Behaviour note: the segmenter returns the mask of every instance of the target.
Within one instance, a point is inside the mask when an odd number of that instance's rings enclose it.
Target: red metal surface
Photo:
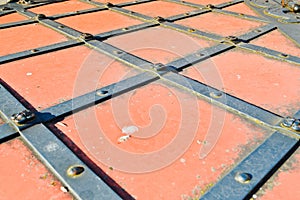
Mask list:
[[[15,27],[8,29],[4,29],[0,30],[1,37],[0,42],[2,43],[0,51],[0,55],[2,56],[13,53],[22,51],[36,48],[68,40],[64,36],[43,26],[38,24],[31,24],[19,27]]]
[[[90,138],[97,137],[100,129],[113,145],[125,151],[136,153],[143,153],[160,149],[176,136],[176,131],[181,125],[181,116],[180,101],[195,102],[195,98],[186,93],[159,83],[155,83],[138,89],[127,96],[123,95],[119,99],[129,99],[128,110],[135,125],[149,130],[155,121],[154,115],[160,115],[162,111],[151,110],[152,106],[158,104],[164,108],[165,124],[158,134],[145,140],[133,137],[123,143],[118,143],[118,138],[122,136],[122,127],[134,124],[117,123],[114,117],[118,104],[112,100],[76,114],[55,125],[59,129],[70,138],[108,174],[127,191],[138,199],[183,199],[194,198],[203,193],[271,133],[234,115],[217,109],[224,116],[224,121],[219,122],[212,119],[212,106],[201,100],[196,100],[200,122],[194,140],[185,153],[170,165],[151,173],[136,174],[121,172],[114,166],[105,165],[98,160],[94,150],[77,126],[78,120],[85,112],[95,113],[98,127],[91,128]],[[126,76],[131,76],[137,72],[117,62],[110,63],[110,59],[85,47],[75,47],[68,49],[5,64],[0,67],[1,78],[39,110],[43,109],[97,88],[122,80]],[[184,71],[185,75],[207,83],[245,100],[284,116],[291,115],[300,107],[300,91],[299,66],[271,59],[252,53],[235,49],[204,62]],[[45,168],[19,139],[0,144],[0,199],[72,199],[70,195],[63,193],[60,189],[60,184]],[[167,63],[181,56],[214,44],[201,39],[189,38],[195,45],[190,48],[182,48],[175,41],[180,39],[182,35],[173,35],[171,30],[159,28],[148,29],[113,38],[105,41],[155,63]],[[36,24],[0,30],[0,56],[68,40],[51,30]],[[97,12],[57,20],[80,31],[94,34],[141,23],[141,21],[110,11]],[[182,20],[176,23],[225,36],[242,34],[263,24],[214,13],[209,13],[195,18]],[[292,159],[292,163],[288,170],[282,170],[268,183],[270,187],[264,188],[257,194],[259,199],[285,199],[289,200],[300,199],[299,186],[300,171],[299,152]],[[192,8],[167,2],[154,2],[125,8],[148,15],[165,17],[193,10]],[[299,49],[279,32],[273,32],[254,41],[252,43],[300,56]],[[32,11],[49,15],[91,8],[92,6],[76,1],[68,1],[31,9]],[[211,123],[221,123],[221,135],[215,147],[205,158],[199,159],[200,146],[207,144],[205,137]],[[225,9],[246,14],[256,15],[247,6],[241,4]],[[0,24],[21,20],[25,18],[17,14],[0,17]],[[226,0],[201,1],[189,0],[191,2],[206,4],[215,4],[226,2]],[[213,73],[219,82],[214,82],[208,77]],[[193,122],[198,116],[191,115],[186,120]],[[126,42],[135,37],[139,42]],[[128,2],[117,0],[110,3]],[[175,53],[181,48],[180,55]],[[213,72],[208,66],[213,66]],[[80,83],[91,80],[85,84]]]

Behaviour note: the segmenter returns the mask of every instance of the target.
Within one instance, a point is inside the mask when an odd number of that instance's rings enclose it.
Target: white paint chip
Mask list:
[[[122,128],[122,133],[129,135],[131,135],[139,130],[138,127],[131,125],[133,126],[126,126]]]

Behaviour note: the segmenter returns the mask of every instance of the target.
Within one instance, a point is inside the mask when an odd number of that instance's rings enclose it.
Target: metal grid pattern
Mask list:
[[[296,65],[300,65],[300,58],[292,55],[249,43],[251,41],[282,27],[270,19],[232,12],[222,9],[238,4],[244,3],[244,0],[237,0],[217,5],[200,5],[186,1],[168,0],[170,2],[196,8],[193,11],[165,18],[159,16],[152,17],[126,9],[125,7],[140,4],[146,4],[156,0],[141,0],[115,5],[110,3],[106,4],[88,0],[80,1],[95,6],[95,8],[50,16],[31,12],[28,8],[45,5],[50,2],[28,5],[20,5],[16,3],[10,3],[1,7],[0,16],[8,15],[15,12],[28,18],[27,20],[4,24],[0,24],[0,29],[4,29],[31,24],[38,23],[67,37],[68,41],[15,53],[0,57],[0,65],[11,62],[73,47],[83,45],[105,54],[126,65],[141,70],[140,74],[116,83],[104,87],[70,100],[45,109],[39,112],[21,97],[8,85],[2,81],[0,86],[1,94],[0,101],[1,115],[6,123],[0,126],[0,141],[4,142],[20,134],[51,170],[70,190],[77,199],[102,199],[133,198],[123,190],[111,179],[103,173],[95,173],[95,167],[77,158],[74,153],[43,124],[60,121],[62,118],[89,107],[106,101],[127,92],[160,79],[167,84],[174,85],[204,99],[213,104],[242,117],[274,131],[275,132],[200,199],[241,199],[250,198],[268,179],[280,166],[299,147],[299,132],[282,126],[286,119],[279,115],[195,80],[185,76],[179,73],[184,69],[227,51],[237,48]],[[150,62],[131,54],[105,42],[105,39],[157,26],[167,28],[207,40],[213,41],[218,44],[198,51],[164,65]],[[179,20],[195,17],[210,12],[214,12],[253,21],[262,22],[266,24],[239,36],[231,36],[225,37],[215,34],[202,31],[175,23]],[[94,35],[87,33],[83,33],[56,21],[62,18],[96,12],[101,12],[106,10],[141,20],[141,24],[101,33]],[[35,119],[20,126],[11,121],[10,116],[26,109],[30,110],[36,115]],[[66,175],[69,166],[82,165],[85,169],[85,176],[79,177],[75,179]],[[60,151],[48,152],[41,148],[50,144],[56,145],[57,149],[64,150],[68,159],[58,159]],[[235,177],[238,172],[249,174],[253,177],[249,185],[236,181]],[[88,180],[88,188],[83,187]],[[296,113],[295,118],[299,118]]]

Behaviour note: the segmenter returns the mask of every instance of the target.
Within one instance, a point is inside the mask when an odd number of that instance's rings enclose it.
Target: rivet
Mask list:
[[[73,165],[75,166],[72,166],[67,169],[67,175],[71,177],[76,177],[82,174],[84,171],[85,170],[83,166],[77,165]]]
[[[292,129],[295,131],[299,132],[300,130],[300,120],[298,119],[296,120],[295,120],[292,126]]]
[[[126,31],[130,29],[126,27],[122,29],[122,30]]]
[[[31,52],[34,53],[40,51],[37,49],[32,49]]]
[[[114,6],[112,3],[108,2],[105,3],[106,7],[110,7]]]
[[[289,57],[289,55],[282,53],[280,54],[279,55],[279,56],[285,58]]]
[[[196,53],[195,55],[199,57],[202,57],[206,54],[200,53]]]
[[[103,96],[107,94],[109,92],[106,90],[100,90],[95,93],[99,96]]]
[[[65,26],[62,25],[58,26],[58,28],[65,28],[63,27]]]
[[[115,51],[112,53],[120,55],[120,54],[124,53],[121,51]]]
[[[39,20],[47,18],[46,17],[46,15],[42,14],[37,14],[35,17],[35,19]]]
[[[80,38],[85,40],[92,39],[93,39],[94,36],[92,34],[88,33],[82,33],[80,36]]]
[[[223,92],[217,91],[215,92],[211,92],[210,95],[212,98],[221,98],[223,94],[221,93]]]
[[[28,110],[25,110],[19,113],[14,114],[11,116],[11,120],[12,120],[16,123],[20,125],[22,125],[28,122],[29,121],[33,120],[35,118],[35,114]]]
[[[237,173],[234,178],[235,178],[236,181],[240,183],[245,184],[250,183],[250,182],[252,179],[252,175],[248,173],[244,173],[246,172],[242,173]]]
[[[163,17],[157,16],[153,18],[154,20],[155,21],[160,22],[164,22],[165,20]]]
[[[212,9],[216,7],[215,6],[211,4],[208,4],[204,7]]]
[[[296,13],[300,11],[300,5],[294,2],[289,2],[287,5],[290,10]]]
[[[290,117],[286,117],[286,119],[285,117],[281,124],[284,128],[285,127],[290,128],[293,124],[295,121],[295,119]]]
[[[190,28],[187,30],[190,32],[195,32],[197,30]]]

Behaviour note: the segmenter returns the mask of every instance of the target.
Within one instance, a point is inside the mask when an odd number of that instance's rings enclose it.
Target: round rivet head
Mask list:
[[[244,173],[237,173],[234,178],[235,178],[236,181],[240,183],[245,184],[250,183],[250,182],[252,179],[252,175],[248,173],[242,172]]]
[[[300,11],[300,5],[296,3],[292,2],[289,2],[288,5],[292,11],[296,13]]]
[[[223,92],[217,91],[213,92],[211,92],[210,95],[212,98],[221,98],[223,94],[221,93]]]
[[[46,19],[47,18],[46,15],[42,14],[37,14],[35,17],[35,19],[39,20],[43,19]]]
[[[67,171],[67,175],[71,177],[76,177],[82,174],[85,170],[83,166],[76,165],[74,166],[69,167]]]
[[[88,33],[82,33],[80,36],[81,39],[86,40],[93,39],[94,36],[92,34]]]
[[[292,129],[295,131],[300,132],[300,120],[298,119],[296,120],[295,120],[292,126]]]
[[[30,121],[31,121],[35,118],[35,114],[28,110],[25,110],[19,113],[14,114],[11,116],[11,120],[13,120],[16,124],[21,125],[25,124]]]
[[[283,126],[289,128],[292,126],[295,121],[295,119],[290,117],[286,117],[286,119],[285,117],[281,124]]]
[[[108,94],[108,90],[105,90],[103,89],[98,91],[95,93],[99,96],[104,96]]]

